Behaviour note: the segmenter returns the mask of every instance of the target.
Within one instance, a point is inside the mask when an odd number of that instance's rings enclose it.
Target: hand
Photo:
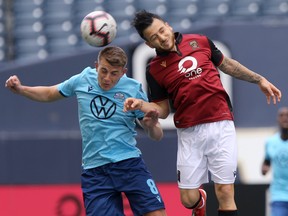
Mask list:
[[[19,93],[20,92],[21,84],[20,80],[19,79],[16,75],[12,75],[14,76],[10,76],[5,83],[5,87],[9,89],[10,90],[15,93]]]
[[[142,107],[144,102],[142,101],[144,100],[133,98],[127,98],[124,103],[124,108],[123,110],[124,112],[136,110],[141,110]]]
[[[263,164],[262,166],[261,173],[262,171],[262,175],[266,175],[269,170],[270,170],[270,166]]]
[[[277,88],[271,83],[266,79],[263,77],[262,77],[258,84],[262,92],[266,95],[268,105],[269,103],[270,105],[271,98],[272,96],[273,104],[276,104],[278,100],[279,103],[282,95],[280,90]]]
[[[148,111],[145,115],[142,121],[143,126],[148,127],[146,128],[151,128],[157,125],[158,122],[159,112],[155,109]]]

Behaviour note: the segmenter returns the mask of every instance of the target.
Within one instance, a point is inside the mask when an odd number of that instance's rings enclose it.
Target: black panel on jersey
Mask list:
[[[207,38],[211,49],[211,60],[217,68],[220,64],[221,64],[223,59],[223,55],[222,53],[209,38]]]
[[[148,97],[149,101],[155,101],[153,100],[162,101],[158,99],[160,98],[164,100],[168,98],[168,94],[166,90],[159,85],[158,83],[150,73],[150,64],[148,64],[146,68],[146,79],[149,84],[148,87]],[[151,88],[153,89],[157,89],[157,92],[153,92],[153,95],[157,95],[157,98],[153,98],[151,92]]]

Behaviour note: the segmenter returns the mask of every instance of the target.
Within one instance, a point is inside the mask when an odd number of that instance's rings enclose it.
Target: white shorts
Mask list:
[[[188,189],[194,189],[209,181],[208,176],[208,170],[211,174],[211,180],[220,184],[231,184],[235,182],[237,163],[237,150],[235,126],[233,121],[227,120],[215,122],[198,125],[188,128],[177,128],[178,140],[177,165],[178,179],[178,184],[179,188]]]

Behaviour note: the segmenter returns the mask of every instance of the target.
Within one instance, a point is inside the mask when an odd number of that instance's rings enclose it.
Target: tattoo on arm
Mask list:
[[[225,57],[222,63],[219,67],[219,69],[225,73],[234,77],[238,79],[257,84],[262,78],[262,76],[252,71],[244,66],[238,62],[232,59],[227,58]]]

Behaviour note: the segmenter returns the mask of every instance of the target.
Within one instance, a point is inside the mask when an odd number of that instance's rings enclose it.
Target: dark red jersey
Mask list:
[[[175,110],[174,123],[177,128],[184,128],[193,126],[199,124],[213,122],[223,120],[233,120],[232,108],[229,97],[224,89],[220,79],[220,75],[216,67],[220,65],[224,57],[222,53],[218,50],[212,41],[205,36],[196,34],[185,34],[175,33],[176,43],[178,48],[178,52],[157,52],[157,56],[151,60],[147,68],[146,76],[149,88],[149,96],[151,101],[155,102],[168,99],[172,102],[173,109]]]

